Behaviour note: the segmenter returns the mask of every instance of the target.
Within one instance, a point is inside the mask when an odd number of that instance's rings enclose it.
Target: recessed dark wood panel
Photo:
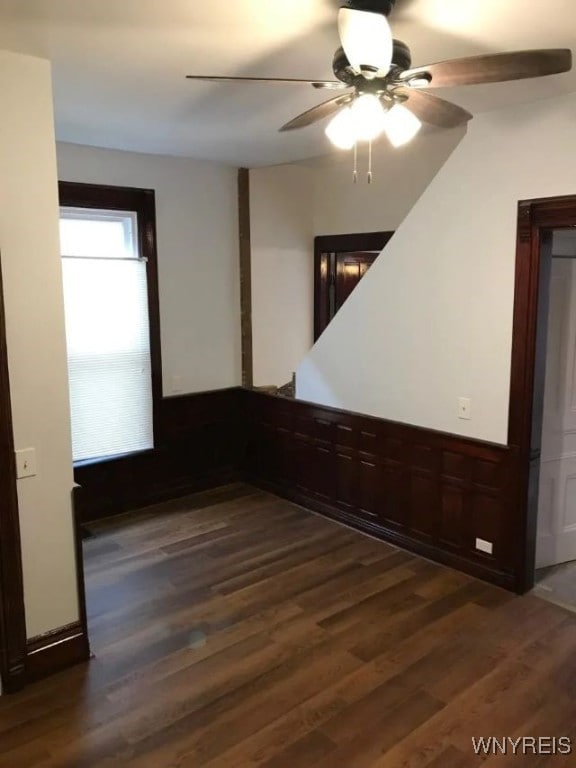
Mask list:
[[[444,477],[457,479],[465,481],[469,478],[469,472],[470,464],[465,456],[449,451],[443,451],[442,456],[442,473]]]
[[[497,496],[488,495],[484,493],[477,492],[473,494],[471,511],[474,536],[494,543],[494,551],[492,556],[495,558],[502,554],[501,549],[504,545],[501,532],[503,511],[500,500]]]
[[[294,400],[288,400],[256,392],[244,391],[247,431],[246,475],[252,482],[385,539],[509,588],[518,588],[516,527],[517,513],[512,503],[518,453],[509,448]],[[281,442],[285,461],[292,463],[292,469],[281,474],[270,471],[270,457]],[[489,557],[475,548],[476,537],[492,541],[495,553]],[[279,431],[277,424],[282,424],[282,437]]]
[[[407,527],[408,496],[409,488],[407,481],[409,470],[400,465],[384,461],[380,480],[382,487],[382,492],[379,498],[380,506],[376,511],[379,517],[386,523],[401,527]]]
[[[463,488],[445,484],[442,490],[442,499],[439,541],[445,545],[459,549],[464,547],[466,543],[465,530],[464,524],[465,520],[466,494]]]
[[[439,506],[437,497],[438,493],[437,478],[432,472],[424,472],[414,469],[411,474],[410,493],[410,514],[408,524],[414,535],[428,541],[432,541],[439,528],[437,518]]]
[[[369,461],[365,458],[361,458],[358,465],[358,483],[357,487],[358,499],[357,505],[360,512],[371,517],[377,517],[381,502],[382,489],[381,488],[381,473],[375,462]]]
[[[363,513],[362,506],[359,502],[359,494],[358,490],[359,480],[359,475],[356,461],[354,456],[350,453],[345,453],[341,450],[337,450],[335,455],[336,473],[336,502],[339,507],[347,511],[357,507],[359,512]]]

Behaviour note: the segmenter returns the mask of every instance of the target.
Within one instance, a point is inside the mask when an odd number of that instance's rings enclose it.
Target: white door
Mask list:
[[[555,258],[552,262],[546,360],[546,367],[539,489],[536,567],[540,568],[576,559],[576,258]]]

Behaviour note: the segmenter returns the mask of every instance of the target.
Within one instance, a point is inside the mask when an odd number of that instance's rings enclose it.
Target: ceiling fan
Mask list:
[[[397,0],[346,0],[338,11],[338,28],[342,47],[336,50],[333,61],[333,70],[336,80],[308,80],[285,78],[227,77],[188,75],[191,80],[283,84],[307,83],[318,89],[339,90],[339,94],[291,120],[279,130],[286,131],[303,128],[335,114],[325,131],[328,137],[338,148],[351,149],[360,141],[370,142],[383,132],[394,146],[401,146],[413,138],[424,122],[441,127],[454,127],[468,122],[473,116],[465,109],[429,93],[424,89],[501,82],[569,72],[572,66],[572,52],[568,49],[545,49],[483,55],[456,59],[413,68],[409,48],[404,42],[394,39],[387,19]]]

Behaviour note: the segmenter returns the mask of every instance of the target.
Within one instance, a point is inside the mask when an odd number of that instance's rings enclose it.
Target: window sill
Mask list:
[[[73,462],[73,468],[77,469],[101,464],[114,462],[138,456],[142,456],[153,453],[155,449],[153,448],[125,453],[99,457],[91,459],[85,459]]]

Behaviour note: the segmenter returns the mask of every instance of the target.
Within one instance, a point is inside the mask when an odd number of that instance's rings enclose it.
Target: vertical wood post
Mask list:
[[[250,187],[249,170],[245,168],[240,168],[238,172],[239,243],[240,291],[241,323],[241,348],[242,370],[242,385],[250,389],[253,385],[253,358],[252,335],[252,302],[251,279],[251,242],[250,219]]]

